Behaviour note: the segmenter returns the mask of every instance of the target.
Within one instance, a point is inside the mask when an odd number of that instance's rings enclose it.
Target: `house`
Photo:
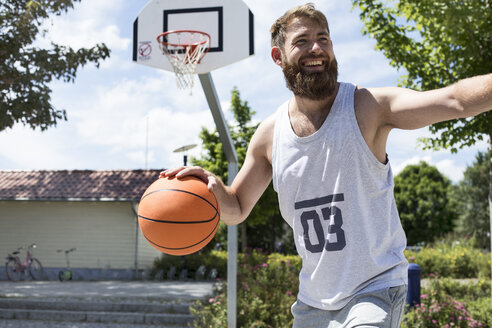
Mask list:
[[[6,256],[20,247],[35,243],[34,256],[40,260],[49,279],[57,279],[58,272],[67,266],[65,253],[56,251],[77,248],[69,256],[70,264],[73,270],[74,279],[94,280],[105,279],[132,279],[141,277],[142,273],[152,267],[153,261],[162,254],[150,245],[140,231],[136,215],[140,198],[148,186],[158,178],[160,170],[121,170],[105,171],[83,170],[61,170],[59,171],[0,171],[0,254]],[[0,269],[0,279],[6,279],[6,272]],[[26,258],[25,248],[20,255],[22,260]]]

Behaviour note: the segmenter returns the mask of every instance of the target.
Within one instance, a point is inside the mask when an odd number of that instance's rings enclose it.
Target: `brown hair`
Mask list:
[[[306,4],[295,7],[287,11],[284,15],[277,19],[270,29],[271,35],[271,43],[272,47],[276,46],[283,50],[285,39],[285,34],[286,28],[292,19],[301,17],[308,18],[314,21],[329,31],[328,23],[326,18],[324,14],[320,11],[316,9],[313,3],[306,3]]]

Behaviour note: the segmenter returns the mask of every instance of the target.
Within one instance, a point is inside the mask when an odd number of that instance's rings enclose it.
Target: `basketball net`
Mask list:
[[[160,48],[163,53],[168,59],[173,68],[176,78],[178,88],[183,89],[192,89],[194,84],[194,77],[196,68],[200,61],[209,49],[210,45],[210,35],[204,32],[187,30],[177,30],[175,31],[169,31],[158,35],[157,39]]]

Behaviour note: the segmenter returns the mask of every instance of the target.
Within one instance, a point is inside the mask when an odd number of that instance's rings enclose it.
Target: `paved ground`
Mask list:
[[[210,282],[193,282],[171,281],[160,282],[148,281],[93,281],[95,282],[81,281],[62,282],[54,281],[34,281],[20,282],[0,281],[0,297],[64,298],[69,297],[94,299],[107,298],[125,298],[137,301],[140,299],[184,300],[184,301],[205,298],[213,293],[213,288],[214,284]]]
[[[0,298],[25,299],[37,301],[75,302],[79,301],[95,303],[102,302],[115,303],[141,303],[146,304],[176,302],[186,302],[198,299],[205,299],[213,294],[214,284],[210,282],[194,282],[172,281],[159,282],[151,281],[96,281],[92,282],[84,281],[59,282],[55,281],[30,281],[20,282],[0,281]],[[100,323],[84,322],[72,323],[68,322],[20,320],[8,320],[0,319],[0,328],[167,328],[161,325],[147,325],[112,323]]]
[[[19,320],[0,320],[0,328],[178,328],[171,326],[167,327],[160,325],[131,325],[116,323],[118,324],[92,323],[79,323],[57,322],[43,322],[39,321]]]

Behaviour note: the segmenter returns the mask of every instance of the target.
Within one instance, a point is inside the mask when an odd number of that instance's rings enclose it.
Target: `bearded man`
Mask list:
[[[251,140],[243,166],[230,187],[225,186],[222,181],[211,173],[199,167],[181,167],[161,172],[162,177],[195,175],[205,181],[220,203],[221,219],[228,225],[238,224],[244,221],[272,179],[277,192],[282,216],[293,230],[296,247],[303,262],[299,277],[300,283],[297,301],[292,307],[295,327],[303,328],[314,327],[399,327],[402,318],[407,287],[407,262],[403,253],[406,246],[406,238],[400,222],[393,194],[393,177],[386,149],[387,138],[392,129],[417,129],[442,121],[473,116],[492,109],[492,74],[465,79],[445,88],[423,92],[394,87],[380,88],[365,88],[352,84],[337,81],[337,64],[327,21],[324,15],[310,4],[292,8],[276,21],[271,28],[272,46],[271,55],[274,63],[282,68],[288,87],[294,96],[278,108],[276,112],[261,123]]]

